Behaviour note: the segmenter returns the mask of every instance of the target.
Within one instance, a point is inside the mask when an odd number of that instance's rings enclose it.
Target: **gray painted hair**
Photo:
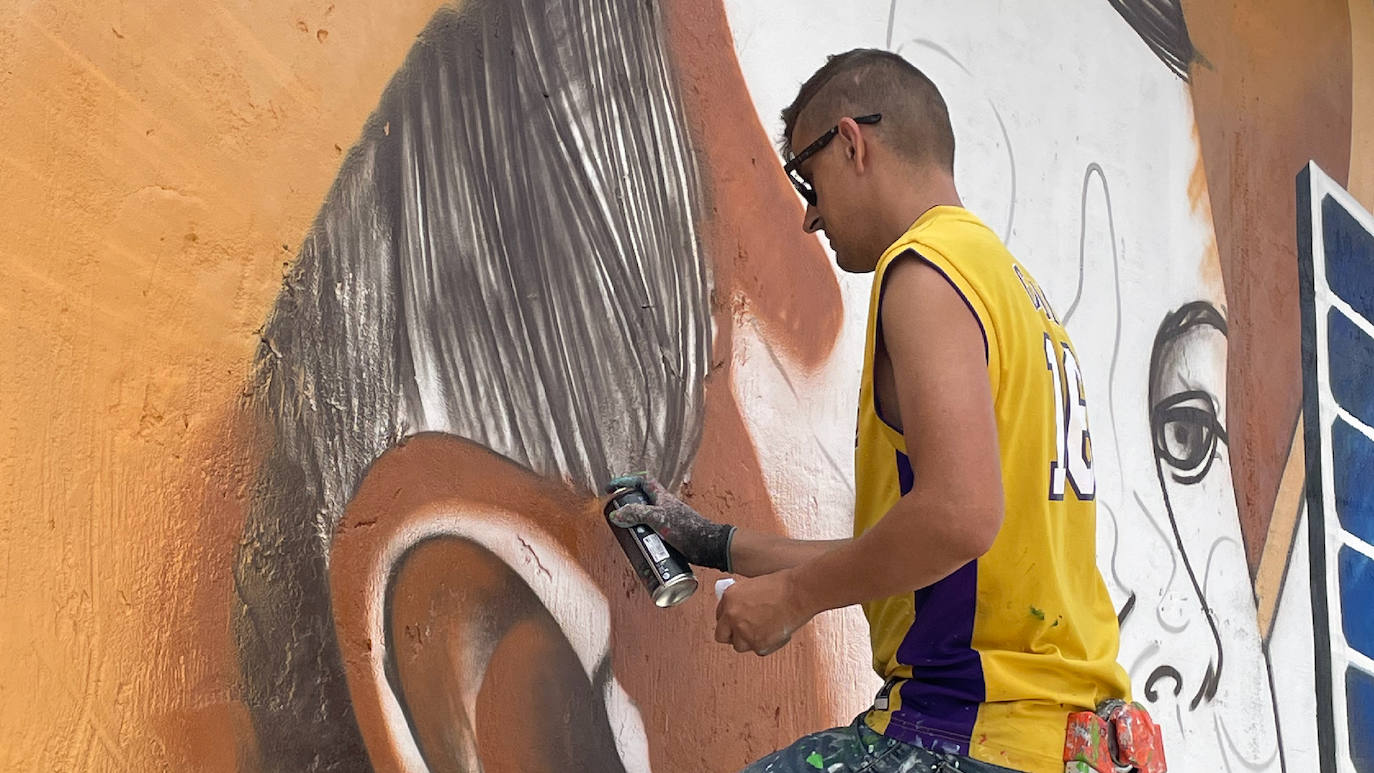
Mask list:
[[[1141,39],[1150,49],[1171,71],[1185,82],[1189,80],[1189,68],[1197,54],[1188,31],[1181,0],[1108,0],[1110,4],[1135,31]]]
[[[327,560],[330,538],[370,463],[408,434],[437,430],[472,440],[539,474],[591,491],[618,472],[646,469],[670,486],[683,478],[699,442],[711,330],[708,271],[696,232],[698,181],[656,8],[639,0],[475,0],[437,13],[419,37],[343,165],[264,325],[248,407],[267,430],[266,458],[256,480],[235,572],[238,599],[233,620],[245,690],[266,767],[287,771],[369,768],[348,695],[330,613]]]

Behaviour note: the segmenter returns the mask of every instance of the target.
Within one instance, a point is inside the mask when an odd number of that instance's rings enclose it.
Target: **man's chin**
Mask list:
[[[847,273],[858,274],[870,273],[874,271],[876,266],[873,262],[857,261],[850,260],[837,251],[836,254],[836,263],[839,268]]]

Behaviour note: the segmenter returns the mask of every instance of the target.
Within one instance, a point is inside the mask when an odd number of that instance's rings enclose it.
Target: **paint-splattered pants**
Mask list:
[[[741,773],[887,773],[1007,773],[1010,769],[954,755],[929,751],[886,737],[871,730],[861,716],[849,725],[806,735],[791,745],[749,765]]]

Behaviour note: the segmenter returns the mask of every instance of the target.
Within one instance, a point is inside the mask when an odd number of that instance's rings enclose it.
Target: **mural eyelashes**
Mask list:
[[[1205,477],[1215,456],[1214,451],[1218,442],[1226,443],[1224,428],[1220,427],[1210,393],[1198,390],[1190,390],[1172,395],[1155,406],[1152,424],[1155,428],[1156,451],[1175,471],[1169,473],[1175,481],[1187,484],[1195,483]]]
[[[358,145],[351,150],[263,330],[252,404],[274,437],[258,478],[235,573],[238,602],[234,624],[249,702],[265,759],[280,770],[346,769],[366,759],[350,709],[329,609],[326,558],[334,528],[369,463],[406,435],[433,430],[467,438],[535,472],[591,490],[615,472],[646,467],[664,483],[680,482],[698,444],[710,334],[707,275],[695,232],[697,181],[654,6],[637,2],[517,1],[480,0],[437,12],[388,86]]]

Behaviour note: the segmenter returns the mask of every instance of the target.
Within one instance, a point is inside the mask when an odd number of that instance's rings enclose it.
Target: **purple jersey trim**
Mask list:
[[[892,713],[886,735],[901,741],[926,748],[967,755],[980,704],[985,700],[986,690],[980,655],[971,645],[976,607],[977,565],[976,559],[934,584],[914,592],[915,618],[897,651],[897,661],[912,668],[912,678],[900,684],[901,708]],[[902,496],[909,492],[915,480],[908,456],[897,451],[896,464]]]
[[[891,714],[885,735],[922,748],[968,755],[979,706],[985,701],[986,687],[979,653],[971,645],[976,607],[977,561],[972,561],[936,583],[914,592],[915,620],[897,650],[897,661],[912,668],[912,678],[900,683],[901,708]],[[979,325],[985,349],[985,358],[989,356],[987,334],[982,320],[967,297],[942,268],[912,248],[901,254],[910,254],[938,271],[960,296]],[[895,458],[900,494],[904,497],[914,486],[914,475],[908,455],[896,450]],[[886,281],[880,286],[877,337],[881,338],[881,306],[886,290]],[[879,419],[896,431],[881,414],[874,389],[874,410]]]
[[[914,484],[914,475],[910,463],[908,455],[900,451],[896,451],[896,465],[898,477],[900,496],[904,496],[910,492]]]

